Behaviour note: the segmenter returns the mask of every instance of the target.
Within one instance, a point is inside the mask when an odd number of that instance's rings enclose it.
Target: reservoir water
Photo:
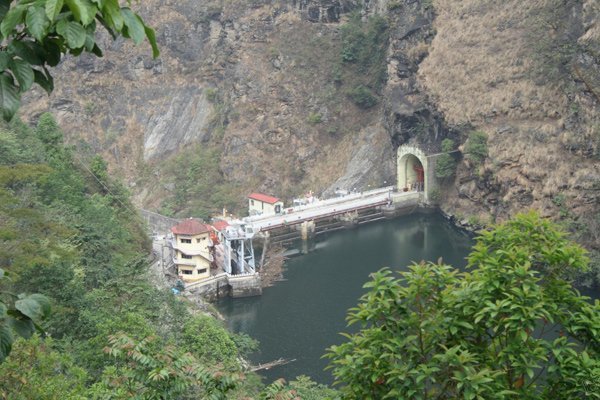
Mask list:
[[[329,371],[324,371],[328,361],[321,358],[329,346],[341,343],[344,338],[338,333],[352,331],[346,325],[345,317],[348,309],[355,306],[359,298],[365,291],[362,287],[369,278],[369,274],[385,267],[403,271],[414,261],[426,260],[437,261],[441,256],[447,264],[462,268],[466,263],[465,259],[473,242],[471,238],[451,225],[438,214],[414,214],[391,220],[363,225],[355,229],[341,231],[318,237],[315,250],[286,261],[285,280],[265,289],[260,297],[223,300],[217,304],[231,330],[248,334],[260,342],[260,350],[249,358],[254,364],[268,362],[281,358],[297,360],[286,365],[276,367],[262,373],[268,382],[281,377],[290,380],[299,375],[307,375],[317,382],[330,384],[333,380]]]

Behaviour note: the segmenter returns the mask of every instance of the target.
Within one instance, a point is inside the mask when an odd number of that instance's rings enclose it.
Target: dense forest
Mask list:
[[[102,158],[81,159],[63,143],[61,132],[51,114],[43,114],[34,129],[16,120],[0,129],[0,267],[6,273],[2,279],[2,302],[10,307],[21,293],[39,293],[50,299],[52,310],[48,318],[39,321],[38,333],[31,336],[27,330],[17,329],[22,315],[6,314],[3,305],[1,345],[5,357],[15,333],[24,332],[26,337],[12,342],[12,351],[0,366],[0,398],[14,399],[145,398],[179,398],[194,393],[193,398],[219,398],[229,391],[228,398],[244,397],[259,393],[262,385],[256,375],[242,372],[243,355],[256,348],[256,342],[247,336],[229,333],[215,317],[198,311],[190,302],[167,291],[160,291],[151,285],[147,276],[150,243],[145,229],[123,185],[110,177]],[[307,390],[319,389],[311,381],[301,380],[297,384]]]

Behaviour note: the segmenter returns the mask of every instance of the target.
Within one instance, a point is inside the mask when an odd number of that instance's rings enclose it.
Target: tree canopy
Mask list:
[[[462,273],[440,262],[416,264],[397,277],[389,270],[378,271],[365,286],[370,291],[362,297],[358,306],[349,311],[348,322],[362,326],[358,333],[347,335],[348,341],[330,349],[327,356],[332,360],[331,366],[345,398],[354,399],[513,399],[600,398],[600,302],[591,303],[573,288],[567,278],[573,270],[587,268],[587,259],[583,249],[568,240],[556,226],[532,213],[520,216],[480,236],[469,258],[470,271]]]
[[[96,41],[96,27],[103,26],[113,38],[120,36],[132,39],[137,45],[147,38],[152,48],[153,56],[158,57],[159,53],[153,29],[147,26],[139,15],[131,9],[131,0],[126,1],[127,6],[121,6],[118,0],[0,0],[0,109],[5,120],[10,120],[19,107],[21,94],[31,88],[32,84],[36,83],[49,93],[53,90],[54,85],[52,76],[48,68],[56,66],[66,53],[77,57],[84,52],[92,53],[100,57],[104,54]]]

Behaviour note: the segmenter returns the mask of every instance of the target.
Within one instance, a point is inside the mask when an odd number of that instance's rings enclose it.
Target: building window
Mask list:
[[[192,259],[192,256],[191,255],[187,255],[182,253],[181,256],[181,258],[186,259]]]
[[[198,238],[196,239],[196,243],[200,243],[200,242],[205,240],[207,238],[203,237],[202,238]]]
[[[254,206],[254,200],[250,200],[251,207],[252,206]]]
[[[193,271],[191,270],[180,270],[181,273],[187,275],[192,275],[193,273]]]
[[[200,274],[206,273],[207,269],[205,268],[203,269],[199,269],[198,268],[197,273]]]
[[[181,243],[186,243],[191,244],[191,239],[188,239],[182,238],[180,239]]]

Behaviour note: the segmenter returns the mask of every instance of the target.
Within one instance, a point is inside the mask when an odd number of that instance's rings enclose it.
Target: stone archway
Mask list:
[[[428,160],[423,151],[416,147],[412,146],[402,146],[398,148],[397,157],[397,187],[399,191],[403,191],[405,187],[410,190],[416,190],[424,192],[425,200],[428,201],[428,192],[430,189],[429,169]]]

